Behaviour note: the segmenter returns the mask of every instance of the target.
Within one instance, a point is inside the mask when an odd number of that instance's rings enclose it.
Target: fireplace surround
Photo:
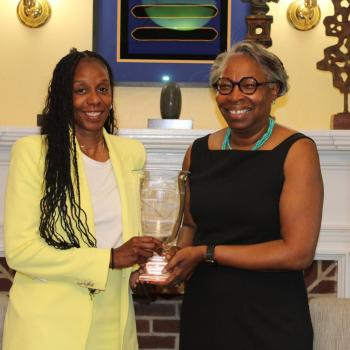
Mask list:
[[[304,133],[315,140],[320,156],[322,172],[325,188],[325,202],[319,242],[317,246],[315,260],[329,261],[337,263],[336,279],[337,283],[336,293],[338,297],[350,297],[350,131],[344,130],[329,130],[325,131],[304,131]],[[144,129],[123,129],[118,132],[122,136],[139,139],[144,144],[148,154],[147,163],[154,167],[180,169],[185,151],[194,139],[210,133],[212,130]],[[11,147],[17,139],[24,136],[39,133],[39,128],[0,127],[0,256],[4,256],[3,239],[3,227],[4,195]]]

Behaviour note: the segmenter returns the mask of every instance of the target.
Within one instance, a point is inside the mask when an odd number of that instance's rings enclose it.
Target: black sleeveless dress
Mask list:
[[[212,264],[202,263],[197,268],[186,286],[181,315],[180,350],[312,350],[313,334],[305,285],[302,271],[256,271],[239,269]],[[306,135],[298,133],[289,137],[272,150],[245,151],[239,150],[225,151],[208,149],[208,135],[195,141],[192,147],[190,183],[191,195],[190,207],[193,218],[198,227],[195,237],[195,244],[199,245],[212,243],[216,244],[235,245],[251,244],[280,239],[279,201],[284,181],[284,162],[291,145]]]

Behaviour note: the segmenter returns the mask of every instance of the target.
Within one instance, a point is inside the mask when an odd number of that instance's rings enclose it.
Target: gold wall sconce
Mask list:
[[[321,13],[320,8],[317,4],[317,0],[294,0],[289,6],[287,12],[287,16],[289,21],[295,28],[299,30],[306,31],[311,29],[315,27],[319,22],[321,17]]]
[[[34,28],[44,25],[50,17],[51,13],[51,8],[47,0],[21,0],[18,4],[17,9],[17,13],[20,20],[23,24],[29,27]]]

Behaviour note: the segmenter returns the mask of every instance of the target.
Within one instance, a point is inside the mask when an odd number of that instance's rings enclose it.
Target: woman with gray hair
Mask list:
[[[211,68],[210,75],[210,84],[215,87],[218,81],[232,56],[240,54],[250,57],[258,63],[263,69],[266,72],[268,80],[279,85],[278,96],[284,95],[288,90],[288,75],[280,59],[274,54],[268,51],[262,46],[249,41],[242,41],[234,46],[229,50],[218,55]]]
[[[211,73],[211,82],[216,92],[216,102],[227,124],[226,128],[195,140],[186,153],[183,167],[190,172],[183,223],[178,244],[179,248],[166,267],[171,274],[167,283],[172,284],[186,280],[186,285],[181,318],[180,350],[206,349],[269,350],[312,350],[313,334],[303,273],[313,260],[321,223],[323,196],[323,187],[318,155],[315,143],[307,136],[278,124],[271,115],[271,106],[275,99],[287,92],[287,73],[278,57],[255,43],[242,41],[218,56],[213,65]]]

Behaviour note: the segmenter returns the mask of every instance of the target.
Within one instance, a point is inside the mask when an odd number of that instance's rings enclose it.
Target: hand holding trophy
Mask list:
[[[167,263],[164,253],[171,244],[175,242],[181,225],[183,215],[186,184],[189,172],[185,171],[158,169],[141,170],[140,198],[141,196],[141,216],[143,235],[152,236],[160,240],[164,243],[164,247],[162,255],[154,253],[153,257],[149,258],[145,266],[145,272],[139,276],[139,280],[151,283],[163,282],[168,278],[169,274],[161,272]]]

